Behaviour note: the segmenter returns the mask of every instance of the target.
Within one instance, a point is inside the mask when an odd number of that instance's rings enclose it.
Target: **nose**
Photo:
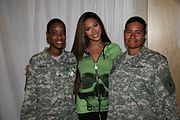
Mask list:
[[[97,31],[96,30],[95,28],[92,28],[92,31],[93,33]]]
[[[130,38],[134,38],[135,37],[135,33],[133,31],[130,36]]]
[[[58,34],[57,38],[60,39],[64,38],[63,37],[63,35],[62,34]]]

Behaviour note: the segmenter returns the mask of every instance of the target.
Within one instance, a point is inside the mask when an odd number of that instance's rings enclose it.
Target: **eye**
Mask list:
[[[85,31],[89,31],[91,29],[89,28],[85,28]]]
[[[60,34],[64,36],[65,36],[65,31],[61,31]]]
[[[49,35],[50,34],[52,36],[56,37],[60,35],[63,36],[65,36],[65,31],[63,29],[62,31],[58,32],[60,31],[50,31]]]
[[[96,27],[100,25],[97,23],[94,25]]]
[[[127,34],[134,33],[130,30],[125,30],[125,33],[129,33]]]
[[[135,34],[143,34],[143,31],[139,30],[135,31]]]
[[[59,35],[57,34],[59,33],[55,31],[51,31],[50,34],[50,35],[55,36]]]

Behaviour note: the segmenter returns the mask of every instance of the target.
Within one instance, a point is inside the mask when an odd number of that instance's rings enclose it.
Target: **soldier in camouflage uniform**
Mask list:
[[[110,104],[108,116],[108,120],[178,120],[178,113],[175,94],[175,86],[170,73],[167,60],[164,56],[157,52],[153,51],[149,49],[144,46],[146,30],[146,22],[142,18],[138,17],[131,17],[127,22],[125,26],[124,37],[125,44],[127,45],[127,50],[115,60],[113,69],[112,73],[109,78],[110,86],[109,98]]]
[[[76,66],[77,65],[75,56],[71,53],[64,50],[66,39],[66,31],[65,24],[59,19],[55,18],[50,20],[47,26],[47,31],[46,33],[47,37],[47,41],[50,46],[49,48],[45,48],[45,50],[35,55],[30,59],[29,66],[30,75],[28,75],[26,82],[24,100],[21,113],[21,119],[24,120],[75,120],[76,116],[73,95],[73,90],[75,78],[75,74]]]

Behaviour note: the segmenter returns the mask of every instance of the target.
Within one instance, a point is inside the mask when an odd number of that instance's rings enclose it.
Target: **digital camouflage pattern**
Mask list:
[[[25,93],[24,100],[21,113],[21,120],[75,120],[77,116],[76,117],[75,105],[73,95],[73,90],[74,86],[75,76],[76,65],[77,65],[75,56],[71,53],[64,51],[58,60],[56,60],[49,55],[45,48],[45,50],[33,56],[30,60],[29,67],[30,65],[30,70],[31,74],[27,77],[25,89]]]
[[[138,55],[132,58],[127,59],[127,51],[120,56],[116,60],[114,64],[113,71],[109,78],[110,90],[109,95],[110,104],[108,116],[109,120],[178,120],[178,113],[175,95],[175,86],[171,76],[166,58],[157,52],[150,50],[144,46]]]

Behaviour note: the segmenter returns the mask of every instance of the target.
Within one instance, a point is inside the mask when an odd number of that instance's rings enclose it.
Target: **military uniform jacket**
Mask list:
[[[106,44],[102,52],[97,61],[93,61],[92,57],[91,56],[88,52],[86,53],[84,53],[82,60],[81,59],[78,65],[78,66],[80,74],[81,84],[82,82],[82,87],[77,97],[77,107],[78,113],[84,113],[104,111],[108,111],[109,102],[108,101],[108,78],[109,74],[111,71],[114,59],[121,53],[121,49],[120,48],[117,44],[111,43],[106,43]]]
[[[127,55],[127,51],[122,54],[122,55],[118,57],[114,63],[114,67],[113,68],[112,73],[109,78],[110,86],[109,98],[110,102],[108,117],[109,120],[178,120],[178,113],[175,95],[175,87],[171,76],[166,58],[157,52],[152,51],[145,47],[142,48],[137,56],[128,59],[126,56]]]
[[[21,119],[24,120],[75,120],[76,118],[74,106],[73,92],[75,77],[76,64],[76,60],[75,56],[71,53],[64,51],[58,60],[56,60],[49,55],[46,50],[44,50],[38,54],[34,55],[30,60],[29,64],[31,73],[27,78],[25,88],[25,93],[24,100],[21,113]]]

